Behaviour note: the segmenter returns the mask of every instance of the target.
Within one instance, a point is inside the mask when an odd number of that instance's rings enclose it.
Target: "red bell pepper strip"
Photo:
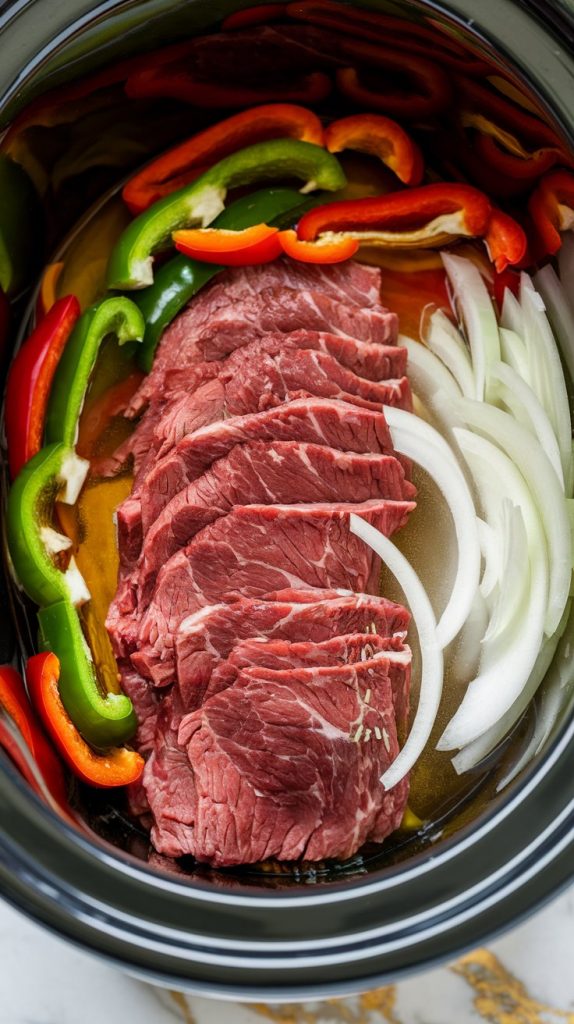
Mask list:
[[[287,256],[301,262],[317,264],[332,264],[342,262],[353,257],[358,249],[359,244],[355,239],[345,238],[335,240],[301,241],[294,230],[285,230],[279,233],[278,239],[282,250]]]
[[[433,116],[443,111],[449,105],[450,93],[448,83],[439,68],[420,58],[407,58],[404,53],[384,51],[380,58],[379,67],[390,79],[397,74],[399,82],[407,73],[411,79],[411,90],[407,91],[382,82],[380,88],[365,84],[361,79],[361,73],[354,67],[339,68],[336,72],[337,87],[342,94],[359,105],[395,117],[407,120],[418,120]],[[360,43],[363,49],[371,44]],[[373,50],[381,49],[373,46]]]
[[[538,238],[541,255],[552,255],[558,251],[562,245],[561,232],[574,229],[574,172],[560,169],[552,171],[543,177],[530,197],[528,207]]]
[[[38,772],[49,792],[60,807],[67,808],[68,802],[65,781],[61,763],[44,734],[30,704],[22,678],[16,670],[9,666],[0,666],[0,705],[11,719],[21,735],[37,767]],[[12,731],[0,715],[0,743],[12,759],[21,773],[36,791],[45,796],[36,776]]]
[[[354,115],[332,122],[325,131],[325,144],[331,153],[336,153],[350,149],[379,157],[398,177],[403,183],[412,186],[418,185],[422,179],[424,168],[422,155],[419,148],[401,126],[391,119],[374,113]]]
[[[67,714],[61,699],[58,686],[60,667],[58,659],[54,654],[48,652],[33,656],[27,662],[26,675],[32,699],[43,723],[59,752],[74,774],[85,783],[98,788],[109,788],[128,785],[140,778],[144,765],[144,759],[137,753],[124,747],[112,749],[106,753],[98,754],[84,740]]]
[[[206,263],[213,263],[225,266],[242,266],[263,264],[276,259],[281,253],[278,228],[261,223],[241,230],[228,230],[220,228],[188,229],[174,232],[172,237],[177,249],[185,255]]]
[[[258,106],[232,116],[208,128],[163,154],[130,179],[124,187],[122,194],[124,200],[132,213],[136,216],[157,200],[194,180],[204,170],[226,156],[249,145],[270,139],[289,137],[323,146],[323,129],[320,120],[312,111],[294,104],[270,104]]]
[[[80,314],[79,304],[74,295],[58,300],[22,346],[11,365],[7,383],[5,411],[5,423],[10,471],[13,480],[29,459],[39,451],[41,447],[50,388],[58,363],[71,332]]]
[[[462,123],[468,120],[469,111],[484,121],[489,121],[515,136],[522,146],[534,149],[545,147],[555,148],[564,155],[564,159],[570,160],[561,139],[554,129],[533,114],[483,83],[460,75],[454,78],[454,85]]]
[[[478,134],[475,141],[475,148],[478,159],[487,163],[494,172],[527,187],[538,179],[552,167],[559,163],[572,163],[564,152],[556,147],[543,147],[535,150],[524,156],[517,155],[503,148],[495,136],[484,134]]]
[[[487,229],[491,212],[490,202],[484,194],[468,185],[442,182],[380,196],[329,203],[311,210],[302,217],[297,228],[298,238],[312,242],[327,233],[330,238],[338,234],[349,236],[367,244],[399,248],[434,247],[453,237],[465,236],[474,237],[483,236]]]
[[[286,85],[271,85],[266,89],[199,79],[187,67],[158,67],[154,65],[129,77],[125,87],[126,94],[132,98],[165,97],[179,100],[203,108],[243,108],[260,104],[262,100],[269,102],[296,102],[311,103],[320,102],[328,96],[331,90],[331,82],[328,76],[321,72],[315,72],[293,79]]]
[[[498,209],[493,209],[484,238],[485,244],[491,261],[500,275],[511,265],[518,265],[523,262],[527,251],[527,240],[526,235],[522,228],[512,217]]]
[[[466,48],[440,30],[439,26],[430,27],[421,23],[379,12],[370,11],[337,3],[332,0],[303,0],[288,4],[287,13],[293,18],[306,21],[350,35],[374,41],[392,39],[393,48],[404,50],[412,54],[428,57],[431,52],[433,59],[444,65],[465,74],[487,74],[491,67],[486,61],[472,58]]]
[[[287,4],[281,3],[276,4],[270,3],[248,8],[232,13],[225,18],[222,24],[222,29],[225,31],[239,30],[256,25],[263,24],[280,20],[284,17],[287,9]]]

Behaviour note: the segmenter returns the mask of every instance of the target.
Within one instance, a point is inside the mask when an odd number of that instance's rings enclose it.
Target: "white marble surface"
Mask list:
[[[526,923],[485,949],[470,954],[454,965],[427,973],[356,999],[297,1007],[240,1006],[190,997],[183,1018],[189,1024],[263,1024],[264,1020],[281,1021],[285,1024],[329,1024],[344,1021],[353,1024],[476,1024],[482,1021],[501,1024],[574,1024],[574,887]],[[163,1008],[157,992],[55,938],[0,902],[0,1024],[171,1024],[182,1013],[181,1000],[165,992]]]

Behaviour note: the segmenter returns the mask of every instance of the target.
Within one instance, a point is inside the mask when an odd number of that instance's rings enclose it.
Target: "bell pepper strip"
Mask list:
[[[435,91],[425,95],[424,88],[418,96],[415,91],[410,93],[393,89],[388,89],[384,86],[372,87],[361,80],[360,72],[354,67],[337,68],[336,81],[339,92],[345,97],[360,106],[375,111],[380,111],[391,116],[407,120],[419,120],[433,116],[447,106],[442,97],[443,90]],[[401,53],[395,54],[397,66],[401,63]]]
[[[121,345],[131,341],[142,342],[145,330],[145,324],[139,308],[129,299],[121,296],[104,299],[84,312],[75,326],[58,364],[49,401],[46,422],[46,436],[48,443],[62,441],[71,447],[76,443],[79,420],[99,351],[104,339],[113,334]]]
[[[476,129],[475,148],[479,158],[486,161],[491,168],[509,178],[517,178],[529,185],[558,163],[572,166],[572,160],[562,147],[554,146],[544,146],[533,148],[526,148],[516,136],[480,115],[467,114],[460,118],[464,127]]]
[[[89,593],[73,558],[68,559],[70,540],[54,528],[54,501],[62,501],[67,504],[75,504],[86,477],[89,463],[78,457],[72,449],[61,443],[57,443],[40,450],[22,469],[11,488],[8,497],[6,521],[8,546],[17,581],[32,600],[41,605],[48,604],[65,598],[78,605],[89,599]]]
[[[53,307],[57,300],[57,288],[60,277],[64,268],[64,262],[61,261],[48,264],[45,269],[41,279],[36,302],[36,320],[42,319],[49,311]]]
[[[146,327],[143,345],[138,346],[137,359],[145,373],[151,370],[156,349],[163,332],[181,310],[201,288],[211,280],[224,267],[199,262],[179,254],[159,267],[153,285],[135,294],[135,300],[144,316]],[[213,223],[214,227],[240,230],[262,221],[281,227],[289,226],[322,196],[305,198],[294,189],[269,188],[244,196],[223,210]],[[283,218],[288,218],[288,224],[284,223]]]
[[[264,224],[259,224],[242,230],[232,230],[219,228],[189,229],[176,232],[172,236],[176,248],[185,255],[203,262],[219,264],[225,266],[240,266],[255,265],[271,262],[279,256],[282,250],[278,235],[278,229]]]
[[[561,233],[574,229],[574,175],[571,171],[559,169],[552,171],[543,177],[529,199],[528,207],[537,237],[541,256],[554,255],[562,245]]]
[[[56,754],[42,731],[41,726],[32,708],[22,679],[19,673],[11,666],[3,665],[0,669],[0,706],[13,722],[30,754],[38,772],[34,771],[19,742],[0,714],[0,743],[12,759],[23,776],[40,795],[45,795],[37,779],[39,775],[49,793],[57,804],[64,810],[68,807],[66,784],[61,764]]]
[[[303,0],[288,4],[287,12],[292,18],[309,22],[343,33],[376,42],[382,38],[392,38],[393,47],[426,57],[432,52],[433,59],[445,66],[464,73],[483,75],[492,68],[485,60],[470,57],[467,48],[440,30],[439,26],[431,27],[421,23],[380,12],[369,11],[326,0]]]
[[[113,418],[120,415],[127,407],[133,395],[144,379],[144,373],[135,370],[126,377],[114,384],[93,400],[87,401],[80,419],[78,438],[76,449],[78,455],[83,458],[92,459],[96,454],[96,450],[101,439]],[[114,440],[114,447],[118,446]]]
[[[113,289],[137,289],[153,283],[153,255],[171,242],[172,232],[195,226],[208,226],[223,209],[228,189],[268,179],[294,177],[304,181],[303,193],[321,189],[334,191],[345,186],[345,176],[336,158],[321,147],[294,139],[276,139],[252,145],[223,159],[193,183],[162,199],[136,218],[126,229],[112,252],[108,268],[108,286]]]
[[[524,149],[533,150],[546,147],[558,150],[566,160],[571,160],[558,134],[550,125],[482,82],[467,78],[463,75],[456,75],[453,83],[456,92],[461,121],[469,123],[474,118],[477,125],[481,126],[483,135],[488,125],[490,133],[494,132],[492,126],[496,126],[501,141],[506,139],[508,145],[517,145]]]
[[[10,472],[13,480],[21,469],[41,448],[50,391],[59,361],[80,313],[79,305],[75,296],[68,296],[55,303],[20,349],[10,367],[7,383],[5,409],[5,424]]]
[[[124,747],[113,748],[105,753],[96,753],[83,738],[65,709],[59,690],[60,666],[57,656],[49,652],[36,655],[29,659],[26,668],[26,676],[32,699],[45,728],[62,757],[75,776],[88,785],[103,788],[124,786],[136,781],[141,776],[145,760],[137,753]]]
[[[271,3],[248,8],[234,12],[226,17],[222,23],[222,30],[227,31],[233,31],[280,20],[285,16],[288,5],[284,3],[279,3],[275,4]]]
[[[507,214],[498,209],[493,209],[484,238],[489,258],[500,275],[510,266],[520,265],[524,261],[527,251],[527,237],[520,224]]]
[[[343,236],[370,245],[394,248],[414,248],[435,247],[455,237],[482,237],[486,233],[491,213],[491,206],[487,196],[470,186],[456,183],[439,183],[376,197],[327,204],[310,211],[301,218],[297,227],[298,238],[309,242],[325,237],[333,241]]]
[[[42,246],[41,239],[43,219],[40,203],[34,187],[28,175],[22,167],[4,154],[0,154],[0,286],[7,295],[12,296],[28,283],[37,265]]]
[[[423,158],[419,148],[399,124],[383,115],[370,113],[354,115],[332,122],[325,130],[325,145],[330,152],[337,153],[349,149],[369,154],[377,157],[392,170],[403,183],[412,186],[420,184],[424,170]]]
[[[11,315],[10,303],[2,289],[0,287],[0,366],[2,365],[6,354],[7,343],[10,325]]]
[[[123,744],[135,733],[137,722],[131,702],[125,694],[105,693],[100,684],[90,649],[86,641],[78,613],[69,600],[62,600],[38,610],[40,644],[41,650],[53,652],[60,662],[60,673],[59,688],[63,704],[73,723],[87,742],[98,749],[105,749]]]
[[[318,145],[323,145],[323,128],[320,120],[312,111],[294,104],[268,104],[254,107],[247,111],[236,114],[200,132],[185,142],[169,150],[146,166],[126,183],[122,193],[123,200],[135,216],[149,207],[152,203],[191,182],[217,161],[248,145],[274,138],[295,138]]]
[[[282,251],[291,258],[301,262],[319,264],[332,264],[342,262],[353,257],[359,248],[359,242],[353,239],[344,237],[336,240],[300,241],[295,230],[284,230],[279,233],[278,238]]]
[[[188,67],[168,68],[154,66],[129,77],[124,88],[128,97],[136,99],[161,97],[175,99],[203,109],[222,109],[252,107],[264,101],[268,102],[318,103],[327,98],[332,88],[331,78],[322,72],[313,72],[290,80],[288,84],[270,85],[264,89],[258,87],[209,81],[196,77]]]

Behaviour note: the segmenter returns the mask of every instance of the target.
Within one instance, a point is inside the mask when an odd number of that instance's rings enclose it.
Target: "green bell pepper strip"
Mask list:
[[[336,158],[322,147],[295,139],[277,139],[255,144],[226,157],[190,184],[158,201],[140,215],[126,228],[112,252],[108,266],[108,288],[118,290],[143,288],[154,283],[153,254],[171,245],[171,234],[177,230],[198,225],[205,226],[211,224],[224,208],[224,202],[229,189],[268,179],[298,178],[304,181],[303,192],[321,189],[336,191],[344,187],[346,181],[344,173]]]
[[[129,341],[140,341],[144,338],[145,323],[141,312],[131,300],[121,296],[104,299],[84,312],[78,321],[66,345],[56,371],[52,385],[46,420],[46,440],[49,444],[60,440],[71,447],[76,443],[80,416],[100,347],[108,335],[115,335],[121,345]]]
[[[199,290],[225,268],[217,265],[202,263],[179,254],[160,266],[156,272],[154,284],[133,296],[146,321],[143,345],[139,346],[137,355],[138,363],[145,372],[150,372],[162,333]],[[267,223],[280,228],[292,226],[300,215],[324,200],[324,194],[305,198],[297,190],[286,188],[269,188],[242,197],[223,210],[212,226],[234,230],[240,230],[259,223]]]
[[[137,727],[137,721],[131,701],[125,694],[102,693],[89,646],[84,636],[77,611],[68,600],[62,600],[38,610],[41,650],[55,653],[60,663],[59,690],[64,707],[77,729],[88,743],[99,749],[120,746],[132,736]]]
[[[31,180],[24,169],[17,163],[5,155],[0,155],[0,287],[7,295],[13,295],[26,285],[33,274],[42,252],[42,243],[40,235],[43,222],[41,205]]]
[[[89,599],[89,593],[73,558],[63,572],[58,563],[72,542],[53,527],[54,501],[61,500],[68,504],[75,504],[90,465],[87,461],[78,457],[72,449],[60,442],[44,448],[29,460],[19,473],[8,495],[6,522],[8,547],[17,580],[32,600],[41,606],[65,599],[77,605]]]

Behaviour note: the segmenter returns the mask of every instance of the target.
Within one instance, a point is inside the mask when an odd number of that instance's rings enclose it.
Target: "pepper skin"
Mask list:
[[[21,347],[10,367],[7,384],[5,411],[5,424],[10,472],[13,480],[20,470],[41,448],[47,407],[53,379],[60,359],[75,324],[80,314],[80,308],[76,296],[68,296],[57,301]]]
[[[303,191],[322,189],[335,192],[346,184],[345,176],[336,158],[320,147],[294,139],[279,139],[255,144],[226,157],[191,184],[164,198],[136,218],[123,233],[111,255],[108,267],[108,286],[113,289],[137,289],[153,283],[153,255],[170,244],[172,232],[190,227],[210,225],[223,209],[225,198],[229,189],[272,178],[297,177],[305,183]]]
[[[320,103],[330,94],[332,86],[330,78],[322,72],[314,72],[294,79],[287,85],[271,86],[267,89],[206,81],[196,77],[187,67],[175,68],[152,67],[130,76],[125,87],[126,95],[134,99],[164,97],[179,100],[204,109],[222,109],[252,107],[262,101],[282,103]]]
[[[179,254],[158,268],[153,285],[135,294],[135,299],[145,319],[146,327],[143,345],[138,346],[138,362],[147,373],[151,369],[156,349],[163,332],[181,310],[200,289],[222,270],[222,266],[197,262]],[[290,225],[317,200],[313,197],[306,198],[294,189],[270,188],[242,197],[225,209],[213,223],[213,227],[218,227],[239,230],[261,222],[286,226],[280,219],[287,217]]]
[[[325,145],[330,152],[335,153],[350,149],[378,157],[392,170],[403,183],[412,186],[418,185],[422,179],[424,168],[423,159],[419,148],[399,124],[389,118],[375,114],[358,114],[332,122],[325,131]]]
[[[521,264],[525,258],[527,250],[527,238],[521,226],[507,214],[497,209],[493,209],[484,239],[490,260],[494,265],[498,274],[502,274],[509,266],[515,266]]]
[[[101,788],[124,786],[136,781],[142,775],[144,760],[139,754],[124,747],[113,748],[105,753],[96,753],[82,737],[65,709],[59,690],[60,666],[58,658],[50,652],[36,655],[29,659],[26,668],[26,675],[32,699],[46,729],[59,752],[75,776],[89,785]]]
[[[79,419],[99,351],[104,338],[113,333],[121,346],[129,341],[142,342],[145,330],[145,324],[140,310],[130,299],[123,297],[112,297],[101,301],[84,312],[74,328],[57,367],[50,397],[46,422],[46,438],[48,442],[62,441],[69,446],[76,444]]]
[[[275,21],[281,20],[285,15],[288,5],[283,3],[277,4],[263,4],[237,11],[227,16],[222,23],[222,31],[232,31],[239,30],[256,25],[269,23]]]
[[[554,170],[543,177],[530,197],[528,206],[537,236],[541,256],[552,255],[558,251],[562,244],[561,232],[574,229],[574,173],[567,170]]]
[[[255,107],[228,118],[204,130],[185,142],[171,149],[150,163],[128,181],[123,190],[122,197],[132,213],[136,216],[159,199],[190,183],[217,161],[246,146],[271,139],[290,137],[321,146],[323,142],[323,128],[319,119],[311,110],[292,104],[270,104]]]
[[[318,264],[332,264],[342,262],[353,257],[358,250],[359,244],[356,240],[349,238],[344,238],[333,241],[327,240],[320,240],[311,242],[298,240],[296,230],[286,230],[279,233],[278,238],[282,251],[289,257],[302,262]]]
[[[219,228],[191,229],[175,232],[172,237],[176,248],[185,255],[203,262],[212,263],[228,266],[240,266],[257,265],[273,261],[282,253],[278,229],[264,224],[259,224],[239,231]]]
[[[38,772],[46,788],[58,805],[64,810],[68,805],[65,779],[60,762],[44,734],[30,704],[23,681],[19,673],[12,666],[2,665],[0,669],[0,706],[13,722],[19,732],[35,763]],[[0,714],[0,744],[10,756],[24,777],[41,796],[45,795],[36,774],[31,767],[17,740]]]

